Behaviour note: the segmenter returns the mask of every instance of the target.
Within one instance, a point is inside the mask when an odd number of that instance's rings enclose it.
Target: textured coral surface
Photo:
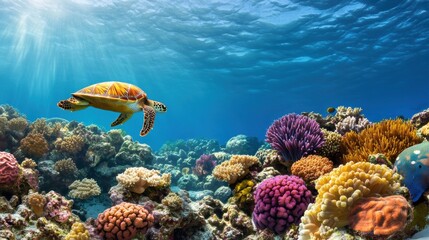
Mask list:
[[[230,160],[223,162],[219,165],[214,168],[212,173],[214,177],[220,180],[228,182],[229,184],[233,184],[239,179],[243,177],[248,173],[251,166],[259,164],[259,160],[257,157],[248,155],[233,155]]]
[[[292,164],[291,170],[292,174],[300,177],[308,182],[315,180],[324,174],[330,172],[333,168],[333,163],[328,158],[315,155],[311,155],[302,158],[296,162]]]
[[[12,154],[5,152],[0,152],[0,182],[3,186],[7,185],[12,184],[19,178],[19,173],[20,171],[18,163],[16,159]]]

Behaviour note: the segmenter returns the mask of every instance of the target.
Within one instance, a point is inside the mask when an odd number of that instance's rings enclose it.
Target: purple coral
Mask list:
[[[266,133],[266,141],[270,143],[271,147],[279,152],[285,160],[294,162],[298,160],[302,157],[312,153],[324,144],[324,139],[323,134],[318,123],[314,120],[302,115],[292,114],[288,114],[275,121],[268,129]]]
[[[313,199],[310,190],[307,189],[304,180],[296,176],[280,175],[265,180],[259,184],[254,194],[255,205],[253,213],[253,221],[256,227],[261,230],[267,228],[278,234],[284,233],[292,224],[298,224],[309,204]]]
[[[48,218],[53,219],[59,223],[63,223],[67,221],[71,215],[71,209],[73,202],[65,199],[64,197],[57,193],[53,191],[51,191],[45,195],[48,201],[46,205],[45,206],[45,212],[48,213]]]
[[[200,156],[200,157],[196,162],[196,164],[194,168],[193,169],[193,173],[197,175],[198,176],[202,176],[210,174],[216,165],[216,158],[214,155],[210,154],[211,155],[204,154]]]

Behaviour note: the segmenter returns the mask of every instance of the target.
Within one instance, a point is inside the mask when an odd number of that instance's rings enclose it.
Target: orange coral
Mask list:
[[[32,193],[28,195],[27,199],[27,203],[31,208],[38,218],[39,217],[43,216],[44,207],[46,203],[46,199],[44,195],[37,193]]]
[[[85,143],[84,140],[84,138],[78,135],[71,135],[73,136],[66,137],[62,139],[60,138],[55,141],[55,145],[56,149],[62,152],[68,153],[71,154],[75,154],[79,153],[82,149]]]
[[[381,197],[373,197],[365,198],[360,201],[352,208],[350,216],[350,227],[354,230],[366,234],[371,234],[381,236],[389,236],[403,230],[412,214],[412,208],[404,197],[400,195],[393,195],[395,196]]]
[[[254,165],[260,164],[258,157],[247,155],[233,155],[230,160],[223,162],[219,165],[214,168],[212,174],[216,179],[228,182],[229,184],[233,184],[239,179],[243,177],[249,173],[249,168]]]
[[[48,147],[48,143],[42,134],[38,133],[31,133],[21,140],[20,144],[20,148],[25,155],[30,157],[39,158],[41,157],[48,152],[49,148]]]
[[[146,233],[147,229],[151,227],[154,221],[154,216],[147,211],[143,206],[130,203],[125,202],[114,206],[106,210],[102,213],[98,215],[97,222],[97,229],[100,236],[104,239],[118,239],[120,240],[131,239],[136,236],[138,232]]]
[[[333,167],[333,162],[328,159],[328,158],[316,155],[308,155],[310,156],[304,157],[292,164],[291,170],[292,174],[300,177],[306,181],[306,182],[310,182],[315,180],[325,173],[332,171]]]
[[[343,136],[342,147],[346,152],[342,159],[344,163],[352,161],[354,162],[367,161],[369,156],[370,155],[380,153],[384,154],[390,162],[394,162],[398,154],[410,146],[420,143],[423,140],[417,136],[416,130],[411,123],[402,121],[404,120],[399,119],[394,120],[385,120],[370,126],[359,133],[353,132],[349,132]]]

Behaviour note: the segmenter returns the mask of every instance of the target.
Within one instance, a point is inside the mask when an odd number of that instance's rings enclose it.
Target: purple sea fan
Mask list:
[[[193,169],[193,173],[197,175],[198,176],[202,176],[210,174],[216,165],[216,158],[214,155],[210,154],[211,155],[204,154],[200,156],[200,157],[196,162],[196,164],[194,168]]]
[[[252,219],[257,229],[264,229],[268,228],[277,234],[281,234],[288,230],[292,224],[298,224],[308,206],[313,200],[312,194],[306,187],[304,180],[296,176],[281,175],[269,178],[260,183],[254,193],[255,208],[252,215]]]
[[[312,153],[324,144],[324,139],[323,134],[319,125],[316,121],[305,116],[294,114],[288,114],[275,121],[268,129],[266,133],[266,142],[270,143],[271,147],[279,152],[285,160],[294,162],[298,160],[302,157]]]

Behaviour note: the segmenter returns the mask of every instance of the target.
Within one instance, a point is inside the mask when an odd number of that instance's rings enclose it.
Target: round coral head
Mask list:
[[[20,168],[19,170],[19,165],[15,157],[11,154],[7,152],[0,152],[0,184],[3,185],[9,185],[13,184],[18,180],[19,176]]]

